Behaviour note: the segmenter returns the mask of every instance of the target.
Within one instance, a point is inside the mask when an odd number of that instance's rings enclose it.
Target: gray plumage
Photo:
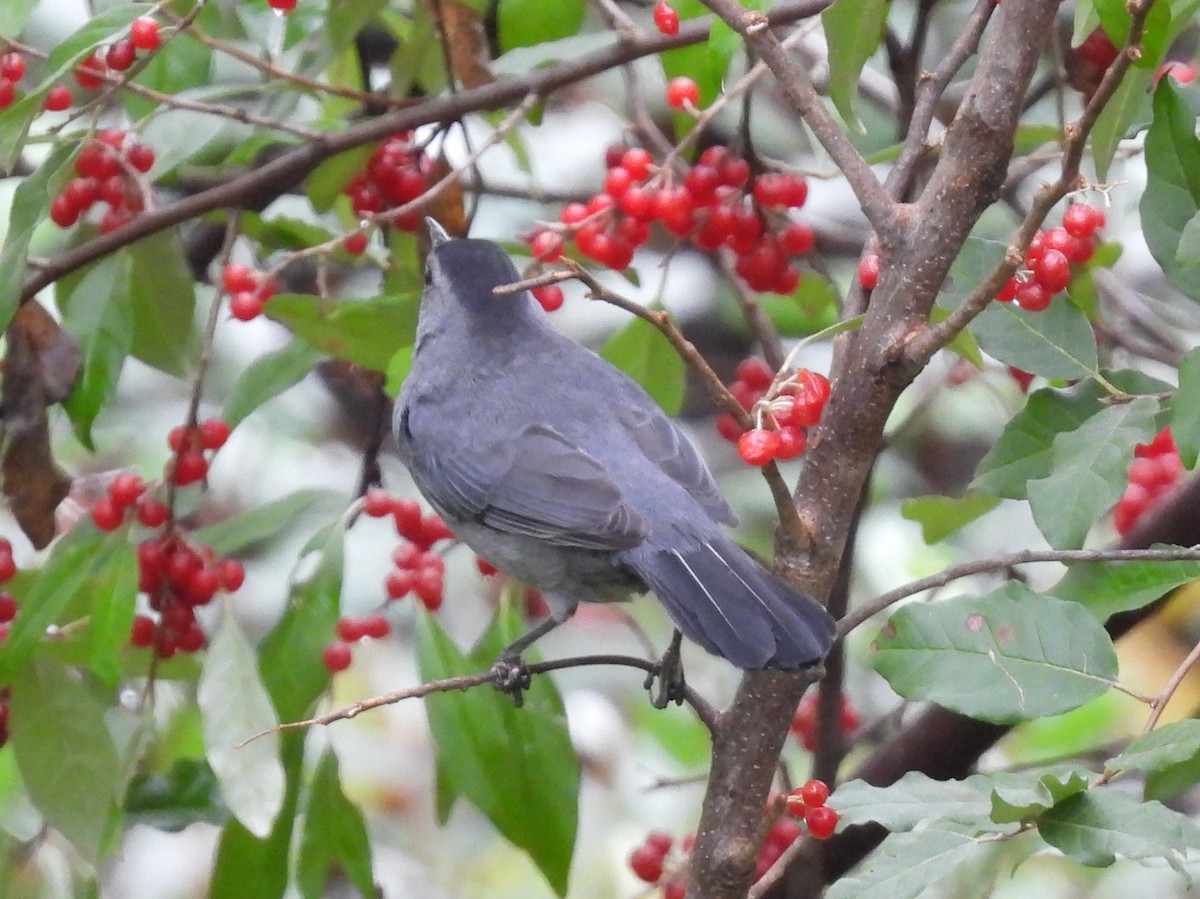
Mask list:
[[[834,622],[819,604],[761,567],[725,535],[721,527],[736,520],[696,450],[642,388],[603,359],[555,331],[529,293],[494,295],[491,288],[520,279],[506,253],[492,242],[449,238],[433,223],[435,245],[428,258],[412,367],[395,406],[394,428],[401,455],[421,493],[461,539],[500,570],[543,589],[556,622],[570,617],[579,602],[621,600],[634,591],[652,589],[683,635],[742,669],[804,667],[822,660],[830,648]]]

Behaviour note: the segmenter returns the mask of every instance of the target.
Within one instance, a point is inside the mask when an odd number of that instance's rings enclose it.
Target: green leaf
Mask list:
[[[933,701],[947,708],[981,720],[1001,723],[1051,715],[1074,708],[1106,690],[1116,679],[1117,663],[1111,640],[1094,617],[1077,605],[1036,593],[1015,582],[982,597],[960,597],[932,604],[909,604],[895,613],[871,647],[870,663],[905,699]]]
[[[1131,68],[1117,87],[1112,97],[1100,113],[1089,137],[1098,181],[1103,182],[1107,180],[1111,162],[1122,139],[1134,136],[1146,128],[1152,120],[1149,90],[1153,76],[1153,70]]]
[[[829,96],[845,121],[858,130],[863,130],[854,109],[860,74],[865,64],[879,48],[883,38],[889,5],[888,0],[836,0],[821,13],[828,48],[829,74]]]
[[[0,33],[15,36],[20,35],[31,12],[39,0],[9,0],[0,6]]]
[[[990,804],[986,793],[972,787],[970,781],[936,780],[920,772],[909,771],[899,780],[886,787],[875,786],[860,780],[852,780],[839,785],[830,801],[845,826],[876,821],[891,832],[908,831],[928,822],[947,821],[981,829],[989,823]]]
[[[294,339],[280,349],[257,359],[243,370],[230,390],[222,411],[222,418],[233,428],[259,407],[299,383],[315,366],[321,355],[309,345],[300,339]]]
[[[197,692],[197,700],[201,713],[207,759],[217,777],[225,804],[247,830],[261,838],[268,836],[283,804],[285,789],[285,774],[279,758],[279,734],[272,731],[239,746],[244,741],[277,726],[279,721],[259,675],[254,651],[233,615],[226,610],[209,645]]]
[[[1200,300],[1200,279],[1194,266],[1179,264],[1179,248],[1184,229],[1200,208],[1200,140],[1195,135],[1195,117],[1180,91],[1169,78],[1163,78],[1154,94],[1154,120],[1145,139],[1145,157],[1147,168],[1147,182],[1139,207],[1144,237],[1152,255],[1162,268],[1172,286],[1193,299]]]
[[[825,899],[912,899],[925,893],[931,885],[942,881],[964,864],[982,857],[988,850],[988,845],[964,834],[948,830],[930,828],[924,830],[890,835],[849,875],[841,878],[829,888]]]
[[[11,742],[27,793],[46,823],[60,832],[89,864],[97,863],[105,846],[115,834],[119,816],[117,801],[125,771],[104,721],[107,706],[71,668],[45,660],[37,660],[11,681],[10,714]]]
[[[720,93],[733,55],[741,46],[741,40],[725,24],[714,16],[708,42],[662,52],[660,56],[666,78],[685,76],[692,78],[698,86],[700,95],[699,107],[704,108],[711,104]],[[699,0],[679,0],[672,3],[682,21],[712,14]],[[762,4],[743,2],[743,6],[756,8]]]
[[[710,761],[712,749],[711,734],[690,708],[686,708],[672,704],[663,709],[657,709],[647,702],[636,702],[626,710],[637,733],[649,736],[666,752],[683,767],[701,768]]]
[[[1200,562],[1190,561],[1155,562],[1121,562],[1073,563],[1065,576],[1051,589],[1054,595],[1063,600],[1077,602],[1086,608],[1100,621],[1105,621],[1115,613],[1137,609],[1157,600],[1176,587],[1200,578]],[[1159,545],[1154,548],[1167,549],[1173,548]]]
[[[550,678],[537,676],[525,694],[524,707],[516,709],[509,698],[488,686],[460,692],[429,694],[425,701],[436,748],[439,781],[451,795],[464,797],[483,812],[511,843],[527,852],[557,893],[565,896],[576,831],[580,768],[569,738],[560,697]],[[518,616],[502,612],[478,648],[465,658],[431,616],[418,610],[417,651],[421,677],[426,682],[487,668],[522,627]]]
[[[1058,804],[1039,819],[1038,830],[1044,840],[1081,864],[1104,867],[1112,864],[1118,856],[1142,862],[1165,861],[1182,874],[1188,876],[1183,863],[1189,849],[1200,849],[1200,829],[1185,816],[1167,808],[1157,801],[1142,802],[1130,795],[1110,789],[1082,792]]]
[[[941,496],[928,496],[909,499],[901,505],[901,514],[905,518],[921,524],[923,537],[927,544],[936,544],[993,509],[999,504],[999,498],[993,495],[968,490],[964,496],[956,498]]]
[[[412,340],[416,325],[418,298],[414,296],[382,296],[366,300],[354,300],[332,304],[312,295],[280,294],[267,301],[266,312],[270,317],[285,324],[300,338],[319,351],[379,372],[386,372],[388,364],[399,348]]]
[[[1139,768],[1149,774],[1159,773],[1183,765],[1194,771],[1200,761],[1200,719],[1184,719],[1163,726],[1132,741],[1125,750],[1107,763],[1106,770],[1113,772]]]
[[[27,273],[26,262],[30,242],[37,226],[47,220],[51,200],[58,195],[73,175],[74,147],[66,144],[56,147],[47,159],[31,174],[21,179],[14,192],[8,227],[0,257],[0,331],[6,330],[17,309],[24,277]]]
[[[821,328],[834,323],[837,319],[837,303],[840,298],[832,283],[819,275],[805,274],[794,292],[788,296],[766,293],[759,295],[757,299],[760,306],[781,336],[790,337],[806,336]],[[744,328],[744,319],[739,311],[740,326]]]
[[[1182,231],[1176,257],[1177,262],[1182,266],[1189,267],[1200,267],[1200,211],[1187,222]]]
[[[682,407],[685,384],[685,366],[683,360],[659,330],[643,319],[635,317],[606,343],[601,352],[602,357],[629,375],[644,388],[668,415],[676,415]]]
[[[398,396],[404,381],[411,370],[413,361],[414,347],[410,345],[401,347],[389,362],[386,374],[384,389],[385,394],[394,400]]]
[[[178,233],[173,230],[166,230],[142,239],[129,247],[130,260],[128,293],[132,314],[132,338],[130,353],[144,363],[176,377],[184,378],[190,373],[199,348],[194,325],[195,285]]]
[[[364,29],[387,4],[387,0],[332,0],[329,4],[329,12],[325,19],[327,36],[332,50],[337,52],[351,45],[360,32]]]
[[[127,825],[139,824],[170,832],[176,832],[196,823],[222,824],[230,817],[221,800],[217,780],[206,760],[194,758],[180,758],[175,761],[165,774],[151,772],[135,774],[126,791],[124,808]]]
[[[344,560],[343,531],[339,521],[319,530],[305,551],[316,555],[315,564],[307,580],[294,584],[290,601],[279,622],[262,643],[259,650],[259,669],[280,720],[288,722],[308,717],[311,706],[327,690],[330,676],[322,661],[324,648],[334,631],[339,612]]]
[[[247,551],[286,533],[293,532],[298,520],[303,516],[313,514],[332,514],[345,505],[345,498],[340,492],[322,488],[301,489],[260,506],[254,507],[229,519],[194,531],[192,537],[198,542],[209,547],[220,557]]]
[[[972,322],[970,329],[984,352],[1005,363],[1046,378],[1077,379],[1090,377],[1098,368],[1097,350],[1092,327],[1085,314],[1071,303],[1060,299],[1041,312],[1031,312],[1021,309],[1012,303],[990,303],[988,308]]]
[[[241,220],[242,229],[247,236],[272,249],[299,251],[330,240],[335,236],[332,231],[305,220],[284,216],[277,216],[267,219],[253,213],[244,213]]]
[[[1100,401],[1106,394],[1096,383],[1088,382],[1066,390],[1042,389],[1029,396],[1024,408],[1013,417],[990,452],[981,461],[972,487],[1012,499],[1027,499],[1027,484],[1031,480],[1048,476],[1053,471],[1053,445],[1058,435],[1076,428],[1105,407]],[[1155,393],[1170,388],[1166,384],[1132,371],[1104,372],[1109,382],[1130,394]]]
[[[362,813],[347,798],[342,790],[337,755],[328,747],[322,755],[310,784],[296,872],[297,887],[306,899],[322,899],[329,873],[335,867],[346,874],[362,896],[368,899],[379,894],[373,880],[369,839]]]
[[[67,607],[77,606],[81,612],[90,608],[94,580],[115,581],[123,563],[120,559],[128,549],[128,540],[123,532],[103,536],[87,524],[74,528],[54,545],[44,567],[37,573],[35,581],[21,603],[21,612],[11,624],[6,639],[0,642],[0,683],[7,683],[31,658],[50,625],[65,623],[59,618]]]
[[[206,93],[212,94],[211,99],[221,103],[228,91],[225,84],[212,85],[213,49],[197,40],[172,40],[163,44],[134,79],[135,83],[164,94],[174,95],[187,94],[190,100],[208,100]],[[143,137],[156,148],[156,162],[151,174],[160,174],[173,168],[180,162],[192,156],[212,137],[218,135],[225,126],[215,124],[213,117],[206,116],[203,136],[197,141],[194,126],[200,119],[190,111],[165,112],[156,99],[137,95],[130,91],[122,91],[121,99],[131,118],[135,120],[146,118],[158,112],[165,113],[149,123],[151,133]],[[166,128],[160,127],[167,118],[178,119],[178,127]],[[183,126],[190,121],[194,127],[185,130]],[[189,131],[192,139],[188,142],[183,135]],[[172,135],[166,140],[164,131]]]
[[[1178,371],[1179,383],[1171,402],[1171,425],[1172,435],[1178,447],[1181,459],[1188,469],[1195,468],[1200,448],[1200,347],[1189,352],[1180,363]]]
[[[1088,533],[1099,518],[1115,504],[1123,492],[1135,445],[1149,442],[1157,429],[1155,419],[1159,404],[1154,398],[1141,397],[1131,402],[1102,409],[1076,430],[1063,433],[1056,437],[1053,450],[1053,470],[1047,477],[1029,482],[1028,489],[1034,520],[1050,545],[1058,549],[1082,547]]]
[[[1060,802],[1089,788],[1097,776],[1090,772],[1069,769],[1065,771],[1039,774],[1002,774],[994,776],[995,786],[991,795],[991,819],[997,823],[1019,823],[1035,819]]]
[[[136,550],[130,542],[115,538],[109,540],[101,562],[88,582],[92,602],[89,623],[90,669],[97,678],[109,686],[115,686],[123,672],[122,655],[128,645],[131,625],[134,618],[138,589],[138,568]]]
[[[541,0],[499,0],[497,8],[497,33],[501,52],[564,38],[577,34],[584,21],[586,10],[585,0],[562,0],[549,4]]]
[[[65,329],[75,337],[84,355],[83,366],[73,389],[63,404],[71,420],[78,438],[88,449],[94,449],[92,427],[102,408],[115,392],[119,377],[133,340],[133,319],[130,296],[131,257],[128,251],[119,251],[88,267],[79,279],[63,279],[58,282],[56,294]]]

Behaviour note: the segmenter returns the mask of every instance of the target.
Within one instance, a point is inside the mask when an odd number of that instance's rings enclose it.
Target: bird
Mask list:
[[[833,619],[818,601],[761,566],[722,529],[738,521],[693,444],[638,383],[598,355],[556,330],[528,291],[497,293],[493,290],[521,278],[508,254],[493,241],[450,237],[437,221],[426,219],[430,239],[411,365],[394,406],[393,428],[399,452],[418,490],[461,541],[504,573],[542,589],[551,616],[506,648],[500,658],[514,660],[537,639],[569,618],[581,602],[623,601],[636,592],[653,592],[683,636],[741,669],[801,669],[820,663],[829,652],[835,631]]]

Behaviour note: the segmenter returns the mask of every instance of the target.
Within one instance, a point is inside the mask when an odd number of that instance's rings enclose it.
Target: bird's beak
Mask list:
[[[450,236],[440,223],[433,218],[427,216],[424,220],[431,248],[436,248],[442,244],[450,240]]]

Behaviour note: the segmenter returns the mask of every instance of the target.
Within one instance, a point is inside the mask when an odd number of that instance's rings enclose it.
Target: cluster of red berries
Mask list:
[[[1086,263],[1093,255],[1097,241],[1097,232],[1105,223],[1105,214],[1101,209],[1081,203],[1073,203],[1064,211],[1062,225],[1036,234],[1026,252],[1025,269],[1013,276],[995,297],[1000,302],[1016,302],[1023,310],[1040,311],[1048,308],[1055,295],[1067,287],[1072,277],[1071,266]]]
[[[52,221],[62,228],[71,227],[98,202],[108,206],[100,221],[100,232],[107,233],[132,221],[146,206],[147,189],[138,176],[151,170],[156,156],[150,146],[130,139],[126,132],[118,129],[105,129],[86,145],[75,161],[76,177],[70,180],[59,195],[52,200],[49,213]]]
[[[207,419],[193,428],[175,427],[168,434],[168,445],[175,455],[167,464],[166,477],[177,486],[185,486],[201,481],[207,476],[209,464],[206,452],[214,453],[223,447],[230,434],[229,424],[220,419]]]
[[[291,13],[295,8],[297,4],[297,0],[267,0],[269,6],[274,10],[284,15]]]
[[[8,626],[15,617],[18,611],[18,605],[15,597],[9,590],[0,590],[0,642],[6,637]],[[8,539],[0,537],[0,583],[7,583],[17,572],[11,543]]]
[[[114,531],[124,523],[128,511],[134,507],[136,517],[141,524],[147,527],[156,528],[164,524],[169,517],[169,510],[167,506],[147,493],[147,484],[136,474],[122,473],[111,481],[105,494],[94,502],[91,513],[94,524],[102,531]]]
[[[1169,427],[1159,432],[1150,443],[1136,445],[1134,452],[1135,458],[1129,469],[1129,483],[1125,492],[1114,508],[1113,516],[1115,530],[1123,536],[1133,529],[1142,516],[1166,494],[1183,475],[1184,467]]]
[[[550,263],[561,257],[565,242],[572,239],[580,253],[616,271],[629,266],[635,250],[649,240],[651,223],[658,222],[669,232],[709,252],[726,246],[737,255],[736,270],[752,289],[790,295],[801,279],[790,258],[808,253],[816,243],[812,228],[789,218],[787,210],[804,206],[809,188],[800,174],[769,172],[752,175],[748,161],[723,147],[709,147],[681,178],[656,164],[646,148],[616,146],[606,153],[607,172],[603,190],[585,203],[569,203],[561,212],[559,225],[538,229],[530,235],[531,253],[539,262]]]
[[[667,870],[667,859],[674,845],[674,840],[668,833],[658,831],[648,833],[642,844],[634,849],[628,857],[629,867],[636,877],[649,884],[657,884],[662,881]],[[686,891],[686,882],[682,876],[671,876],[663,886],[663,899],[683,899]],[[684,855],[690,853],[694,839],[694,835],[683,840],[681,848]]]
[[[133,65],[138,50],[151,51],[157,49],[160,43],[159,26],[153,18],[139,17],[131,23],[129,36],[116,41],[104,51],[98,49],[76,66],[74,76],[76,83],[85,90],[95,90],[103,84],[109,71],[122,72],[127,70]],[[47,100],[47,109],[66,108],[70,103],[70,91],[63,85],[53,90],[66,90],[67,103],[61,106],[51,106],[49,94]]]
[[[342,192],[350,199],[355,214],[361,217],[399,207],[420,197],[427,188],[433,161],[413,145],[411,132],[403,132],[387,139],[375,150],[365,169],[354,177]],[[393,224],[401,230],[416,231],[421,221],[421,212],[414,211],[393,220]]]
[[[787,798],[788,808],[796,815],[803,818],[810,834],[816,839],[826,839],[834,834],[839,818],[838,813],[826,804],[830,794],[829,787],[822,781],[813,779],[808,781],[801,787],[791,792]]]
[[[790,726],[791,733],[797,737],[803,747],[810,752],[815,751],[820,742],[819,735],[818,707],[819,693],[814,690],[805,694],[798,706]],[[860,717],[848,698],[843,695],[840,713],[839,727],[843,735],[850,735],[857,731],[860,725]]]
[[[762,466],[773,460],[790,460],[803,453],[807,442],[806,429],[818,423],[830,392],[830,384],[824,376],[802,368],[776,384],[776,374],[760,358],[748,357],[736,366],[734,382],[728,388],[746,411],[753,414],[759,426],[744,430],[732,414],[724,413],[717,418],[716,427],[722,437],[737,444],[738,454],[748,465]]]
[[[440,517],[432,513],[424,514],[416,500],[393,497],[383,489],[373,488],[363,498],[363,510],[369,516],[377,518],[392,517],[395,528],[404,541],[392,552],[394,566],[385,578],[384,588],[388,601],[396,601],[412,594],[432,613],[443,604],[445,563],[441,555],[431,549],[435,543],[453,538],[453,534]],[[324,661],[329,671],[340,671],[349,666],[351,660],[350,643],[362,637],[385,637],[389,628],[386,617],[376,615],[362,620],[342,619],[338,626],[338,640],[326,647]]]
[[[150,609],[158,613],[158,619],[142,613],[136,616],[131,627],[131,642],[135,647],[152,648],[159,659],[168,659],[178,652],[195,653],[206,645],[206,635],[196,619],[195,609],[210,603],[218,591],[234,592],[242,586],[245,576],[244,567],[237,560],[217,557],[209,546],[192,546],[177,528],[168,528],[165,532],[137,545],[139,590],[148,596]]]
[[[348,668],[352,660],[352,644],[367,638],[374,639],[383,639],[391,632],[390,622],[383,614],[378,614],[359,619],[344,617],[337,622],[336,629],[338,639],[325,647],[323,654],[323,660],[326,668],[331,672],[338,672]]]
[[[13,103],[16,97],[16,85],[24,76],[26,69],[26,61],[20,53],[13,51],[0,55],[0,109],[6,109]]]
[[[276,284],[272,278],[243,264],[231,263],[226,265],[222,271],[222,286],[229,295],[230,314],[239,321],[249,321],[262,314],[265,304],[276,292]]]

